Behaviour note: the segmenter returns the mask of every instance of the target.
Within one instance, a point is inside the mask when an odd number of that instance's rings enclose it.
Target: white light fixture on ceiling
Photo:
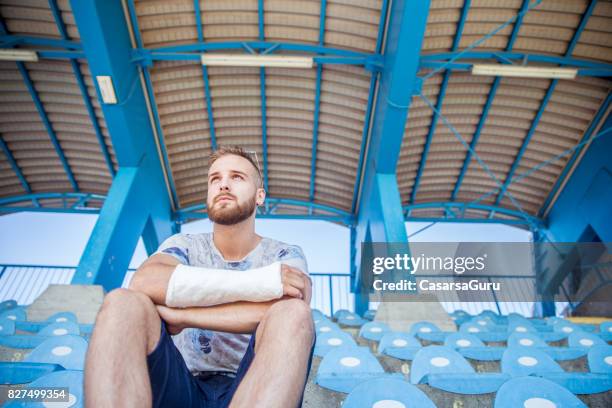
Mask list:
[[[540,67],[518,66],[513,65],[491,64],[474,64],[471,71],[473,75],[498,76],[532,78],[561,79],[575,79],[578,70],[574,68]]]
[[[212,54],[201,54],[201,64],[207,66],[223,66],[246,67],[274,67],[297,68],[312,68],[314,62],[312,57],[286,56],[258,55]]]
[[[36,52],[31,50],[11,49],[0,49],[0,60],[9,61],[17,61],[38,62],[38,56]]]
[[[102,99],[105,104],[116,104],[117,100],[111,76],[96,76],[96,78]]]

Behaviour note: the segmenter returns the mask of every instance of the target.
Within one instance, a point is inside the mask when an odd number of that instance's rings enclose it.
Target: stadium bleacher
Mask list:
[[[609,320],[598,325],[577,323],[561,318],[541,319],[524,317],[517,314],[502,316],[487,310],[474,317],[461,310],[449,314],[457,324],[457,332],[443,331],[431,322],[419,321],[401,331],[394,331],[384,322],[376,320],[376,311],[370,310],[361,317],[347,310],[340,310],[330,317],[317,310],[312,310],[317,332],[315,355],[304,398],[304,407],[355,407],[398,408],[411,406],[426,407],[585,407],[612,407],[612,350]],[[72,310],[50,310],[46,319],[29,320],[29,306],[19,305],[13,300],[0,302],[0,387],[15,386],[53,386],[58,384],[69,387],[69,401],[62,406],[83,407],[83,372],[88,339],[93,328],[91,323],[80,322]],[[542,334],[555,334],[558,340],[545,339]],[[11,402],[3,406],[37,406],[36,404],[22,405]]]

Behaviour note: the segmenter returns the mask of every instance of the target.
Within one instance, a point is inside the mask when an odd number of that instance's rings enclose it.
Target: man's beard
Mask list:
[[[222,225],[233,225],[241,222],[249,218],[254,212],[256,205],[256,197],[254,196],[241,205],[234,196],[236,206],[231,208],[217,208],[216,203],[211,208],[209,205],[208,216],[212,222]]]

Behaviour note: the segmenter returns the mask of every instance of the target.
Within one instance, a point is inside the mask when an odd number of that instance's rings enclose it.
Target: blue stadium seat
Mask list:
[[[592,373],[596,373],[612,375],[612,345],[600,345],[594,346],[589,350],[587,359],[588,359],[589,368]]]
[[[79,331],[81,335],[91,335],[91,334],[93,331],[94,325],[92,324],[79,324]]]
[[[70,335],[64,335],[62,336],[50,337],[28,354],[23,361],[28,362],[58,364],[68,370],[84,370],[85,356],[88,345],[87,341],[80,336]]]
[[[472,322],[468,322],[461,325],[459,329],[460,332],[474,335],[483,341],[489,341],[498,342],[507,341],[508,333],[504,331],[490,331],[485,327],[484,327]]]
[[[553,325],[560,321],[568,321],[563,318],[556,316],[550,316],[552,317],[548,317],[545,319],[547,324],[550,326],[555,326]]]
[[[519,333],[534,333],[538,331],[530,321],[524,318],[520,319],[515,318],[513,319],[509,319],[507,327],[507,332],[512,333],[516,332]]]
[[[366,323],[368,321],[366,320],[361,318],[361,317],[354,313],[347,313],[349,314],[344,314],[339,317],[338,316],[337,322],[345,326],[354,327],[359,327]]]
[[[317,335],[334,331],[342,331],[337,324],[334,323],[327,319],[324,319],[314,324]]]
[[[9,335],[13,335],[15,332],[15,321],[5,318],[0,318],[0,336]]]
[[[26,335],[20,334],[16,334],[4,336],[0,336],[0,345],[13,348],[35,348],[41,344],[50,337],[66,335],[80,335],[80,330],[79,325],[73,322],[67,321],[69,322],[53,323],[48,324],[45,328],[41,329],[38,333]]]
[[[311,309],[311,312],[313,319],[322,318],[326,316],[319,310],[317,309]]]
[[[514,408],[518,407],[531,408],[586,408],[587,406],[571,392],[559,385],[546,379],[534,377],[518,377],[510,380],[503,384],[498,391],[495,397],[494,408]]]
[[[587,351],[584,347],[552,347],[542,340],[539,334],[531,332],[532,333],[521,333],[515,332],[508,337],[508,347],[534,347],[544,352],[550,356],[555,360],[570,360],[582,357],[586,355]]]
[[[430,408],[436,408],[435,404],[429,399],[429,397],[415,386],[403,380],[394,378],[380,378],[363,382],[353,389],[342,404],[342,408],[360,408],[365,407],[382,408],[386,407],[391,408],[409,407]]]
[[[10,300],[7,300],[0,302],[0,312],[1,312],[12,309],[17,307],[18,305],[16,301],[12,299],[8,299]]]
[[[347,315],[351,315],[349,314],[353,313],[346,309],[339,309],[332,315],[333,320],[337,321],[341,318]]]
[[[40,363],[16,362],[0,362],[0,384],[24,384],[29,383],[44,375],[57,371],[64,370],[64,368],[58,364]]]
[[[472,315],[460,309],[458,309],[453,312],[449,315],[458,327],[459,326],[464,323],[468,321],[472,318]]]
[[[338,347],[356,347],[357,345],[355,341],[352,336],[347,333],[340,331],[333,331],[331,332],[323,333],[316,335],[316,340],[314,352],[315,355],[322,357],[326,354],[331,350]]]
[[[612,387],[612,376],[604,374],[599,374],[576,372],[566,372],[548,355],[542,351],[534,348],[526,347],[512,347],[507,349],[502,358],[501,368],[503,373],[508,374],[513,377],[532,376],[536,376],[543,377],[563,386],[575,394],[589,394],[609,391]]]
[[[68,334],[75,335],[79,335],[80,333],[79,324],[69,321],[65,322],[57,322],[49,324],[43,328],[38,332],[38,335],[45,336],[59,336]]]
[[[483,317],[488,317],[493,323],[497,323],[498,320],[500,316],[495,312],[491,310],[484,310],[480,312],[478,316]]]
[[[510,334],[507,341],[507,347],[525,347],[546,348],[551,347],[534,332],[525,332],[523,333],[519,332],[515,332]]]
[[[27,317],[25,309],[21,306],[17,306],[15,307],[4,311],[0,313],[0,319],[6,318],[7,319],[15,321],[23,321],[27,320]]]
[[[554,331],[539,331],[538,334],[541,339],[547,342],[556,342],[564,339],[567,338],[568,334],[562,331],[556,331],[552,330]]]
[[[573,347],[584,348],[586,353],[590,347],[594,346],[603,345],[607,345],[607,343],[596,334],[583,331],[577,331],[572,333],[568,337],[568,346]]]
[[[78,323],[78,320],[75,314],[71,312],[60,312],[51,316],[44,321],[39,322],[27,321],[16,321],[16,329],[24,331],[37,332],[51,323],[58,323],[71,322]]]
[[[29,384],[29,387],[52,388],[68,388],[69,396],[68,402],[62,403],[58,402],[54,404],[48,402],[46,403],[39,402],[33,403],[12,402],[3,406],[8,408],[23,407],[34,407],[39,408],[53,406],[64,406],[74,408],[80,408],[84,407],[83,385],[83,371],[65,370],[50,373]]]
[[[445,340],[444,345],[448,347],[456,350],[463,356],[474,360],[485,361],[495,361],[500,360],[506,347],[490,347],[485,345],[480,339],[473,335],[466,333],[458,332],[449,335]]]
[[[412,360],[416,354],[422,347],[421,343],[413,336],[407,333],[397,332],[387,332],[381,339],[378,346],[378,353],[383,354],[403,360]]]
[[[553,325],[553,331],[561,333],[563,333],[567,336],[576,331],[581,330],[580,326],[577,325],[571,322],[564,320],[557,320]]]
[[[481,394],[494,392],[506,381],[510,378],[507,374],[495,373],[476,373],[474,369],[460,353],[446,346],[428,346],[421,349],[416,355],[411,365],[410,382],[414,384],[426,383],[433,387],[447,391],[462,394]]]
[[[374,321],[363,324],[360,330],[359,336],[365,339],[375,341],[379,341],[383,337],[385,333],[391,331],[389,327],[385,323]]]
[[[410,327],[409,334],[421,338],[421,339],[436,342],[443,342],[447,335],[453,332],[444,332],[440,330],[438,326],[430,322],[424,321],[420,321],[415,323]]]
[[[612,341],[612,321],[601,322],[599,329],[599,335],[603,340],[607,342]]]
[[[495,321],[489,316],[479,316],[475,317],[468,321],[470,323],[487,331],[506,331],[506,325],[497,325]]]
[[[336,348],[328,352],[323,358],[318,369],[315,381],[319,385],[330,390],[347,393],[360,383],[367,380],[378,378],[398,376],[401,378],[401,374],[386,374],[378,361],[369,351],[367,347],[344,347],[342,348]]]
[[[370,321],[374,320],[376,314],[376,310],[371,310],[371,309],[364,312],[363,318]]]

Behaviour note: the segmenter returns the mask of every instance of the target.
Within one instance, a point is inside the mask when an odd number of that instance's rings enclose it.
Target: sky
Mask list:
[[[14,264],[76,266],[78,262],[97,219],[97,215],[89,214],[64,214],[24,212],[0,216],[0,264]],[[324,221],[263,219],[256,221],[256,230],[261,235],[301,246],[307,258],[310,272],[325,273],[348,273],[350,251],[349,244],[350,236],[348,228]],[[439,223],[423,230],[430,223],[406,222],[407,233],[411,242],[454,242],[485,241],[522,242],[531,240],[529,232],[506,225],[491,224]],[[207,232],[212,231],[212,224],[207,220],[200,220],[182,225],[182,232],[189,233]],[[134,254],[130,267],[137,268],[147,256],[141,240]]]

